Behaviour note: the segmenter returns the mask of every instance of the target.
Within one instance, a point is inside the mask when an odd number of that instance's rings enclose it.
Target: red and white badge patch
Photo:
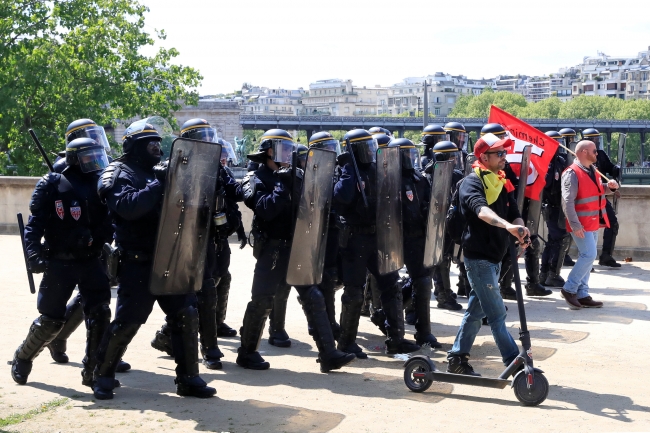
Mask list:
[[[71,208],[70,206],[70,211],[71,215],[74,219],[78,221],[81,215],[81,207],[79,206],[72,206]]]
[[[64,218],[64,209],[63,204],[61,200],[57,200],[56,202],[55,200],[55,209],[57,214],[62,221]]]
[[[409,201],[413,201],[413,196],[414,198],[413,192],[409,190],[407,190],[406,193],[406,195]]]

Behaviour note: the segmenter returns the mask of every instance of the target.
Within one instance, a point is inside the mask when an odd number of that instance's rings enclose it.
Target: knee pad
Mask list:
[[[364,300],[363,291],[364,293],[363,286],[344,286],[344,292],[341,297],[342,304],[350,305],[354,305],[361,306]]]
[[[188,306],[183,309],[176,314],[175,317],[176,326],[183,332],[192,332],[190,333],[198,332],[199,324],[199,317],[197,309],[193,306]]]
[[[94,308],[90,313],[87,319],[88,326],[94,322],[102,322],[106,323],[110,322],[111,316],[111,312],[109,304],[103,304]]]
[[[225,286],[230,287],[230,286],[232,279],[231,273],[227,271],[220,279],[218,285],[219,286]]]
[[[311,309],[325,310],[325,299],[320,289],[316,286],[310,286],[301,298],[304,304]]]
[[[65,322],[62,320],[58,320],[50,318],[44,315],[42,315],[34,321],[32,325],[33,335],[40,340],[50,340],[53,336],[58,334],[63,327]]]

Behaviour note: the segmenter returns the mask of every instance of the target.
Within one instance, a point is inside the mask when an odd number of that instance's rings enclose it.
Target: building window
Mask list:
[[[435,108],[434,110],[434,114],[437,116],[440,115],[440,108]]]
[[[617,90],[617,83],[607,83],[607,90]]]

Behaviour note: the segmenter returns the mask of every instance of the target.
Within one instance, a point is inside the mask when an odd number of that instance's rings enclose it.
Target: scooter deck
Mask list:
[[[508,379],[499,379],[483,377],[465,375],[436,371],[431,371],[426,373],[427,379],[433,380],[439,382],[462,384],[485,387],[503,389],[511,384],[512,381]]]

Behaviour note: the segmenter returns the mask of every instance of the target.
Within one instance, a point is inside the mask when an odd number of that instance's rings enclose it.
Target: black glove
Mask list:
[[[153,167],[154,174],[156,178],[160,183],[164,185],[166,178],[168,170],[168,161],[165,161],[158,164]]]
[[[237,232],[238,240],[240,243],[240,249],[242,249],[246,246],[248,242],[248,237],[247,239],[246,233],[242,225],[240,223],[240,225],[236,231]]]
[[[341,167],[345,166],[347,164],[352,162],[352,158],[349,153],[350,152],[345,152],[337,156],[336,160],[338,165]]]
[[[428,174],[432,174],[435,166],[435,161],[430,161],[427,166],[424,168],[424,172]]]
[[[281,181],[285,181],[286,180],[291,181],[292,179],[292,171],[291,167],[281,167],[280,169],[275,171],[274,173]]]
[[[241,238],[240,236],[238,239],[240,243],[240,244],[239,248],[241,249],[245,248],[248,242],[246,237]]]
[[[29,258],[27,263],[30,271],[31,272],[36,274],[45,272],[47,268],[47,262],[41,259],[39,255],[35,254]]]

